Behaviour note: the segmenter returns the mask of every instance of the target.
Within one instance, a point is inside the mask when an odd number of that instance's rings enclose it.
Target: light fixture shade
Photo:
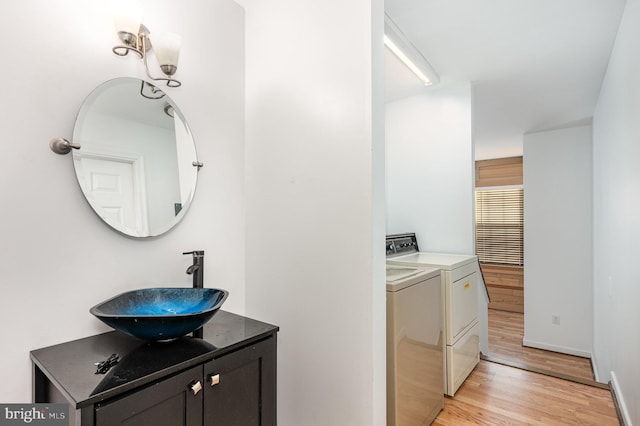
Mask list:
[[[158,62],[160,66],[172,66],[177,68],[181,44],[181,38],[179,35],[172,33],[152,33],[150,36],[153,48]]]
[[[121,0],[117,0],[113,2],[114,12],[114,25],[117,32],[125,32],[137,35],[139,32],[140,27],[144,10],[142,5],[139,1],[131,0],[127,1]]]

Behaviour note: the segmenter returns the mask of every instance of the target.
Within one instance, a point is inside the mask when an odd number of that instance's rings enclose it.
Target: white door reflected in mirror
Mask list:
[[[76,170],[82,170],[82,176],[78,175],[78,179],[86,182],[82,185],[85,190],[85,196],[94,209],[100,211],[103,219],[112,226],[121,229],[126,229],[130,233],[144,234],[149,232],[145,204],[140,200],[146,200],[144,184],[144,180],[134,178],[136,166],[135,162],[120,161],[116,158],[98,158],[89,156],[78,159]]]

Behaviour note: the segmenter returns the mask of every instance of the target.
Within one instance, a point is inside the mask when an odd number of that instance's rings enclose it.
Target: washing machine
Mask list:
[[[386,295],[387,311],[387,426],[430,425],[444,406],[444,384],[443,380],[444,362],[444,335],[440,270],[433,268],[422,268],[387,265]]]
[[[445,370],[444,377],[446,394],[452,397],[478,363],[480,358],[478,315],[478,265],[477,256],[473,255],[440,253],[420,252],[415,234],[405,234],[389,235],[386,240],[387,258],[387,265],[436,268],[441,270],[445,337]]]

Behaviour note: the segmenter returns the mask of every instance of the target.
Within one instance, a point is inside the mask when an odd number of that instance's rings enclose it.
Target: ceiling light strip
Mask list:
[[[386,34],[384,37],[384,43],[407,67],[427,86],[432,84],[430,80],[404,53]]]
[[[439,76],[430,64],[418,50],[409,40],[388,15],[385,12],[385,25],[384,44],[427,86],[438,83],[439,81]]]

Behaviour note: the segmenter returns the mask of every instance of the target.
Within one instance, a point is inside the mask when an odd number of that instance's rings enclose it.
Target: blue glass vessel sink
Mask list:
[[[227,290],[204,288],[146,288],[123,293],[107,300],[91,308],[90,312],[106,324],[117,330],[138,338],[152,341],[171,340],[185,335],[201,327],[214,316],[228,296]]]

